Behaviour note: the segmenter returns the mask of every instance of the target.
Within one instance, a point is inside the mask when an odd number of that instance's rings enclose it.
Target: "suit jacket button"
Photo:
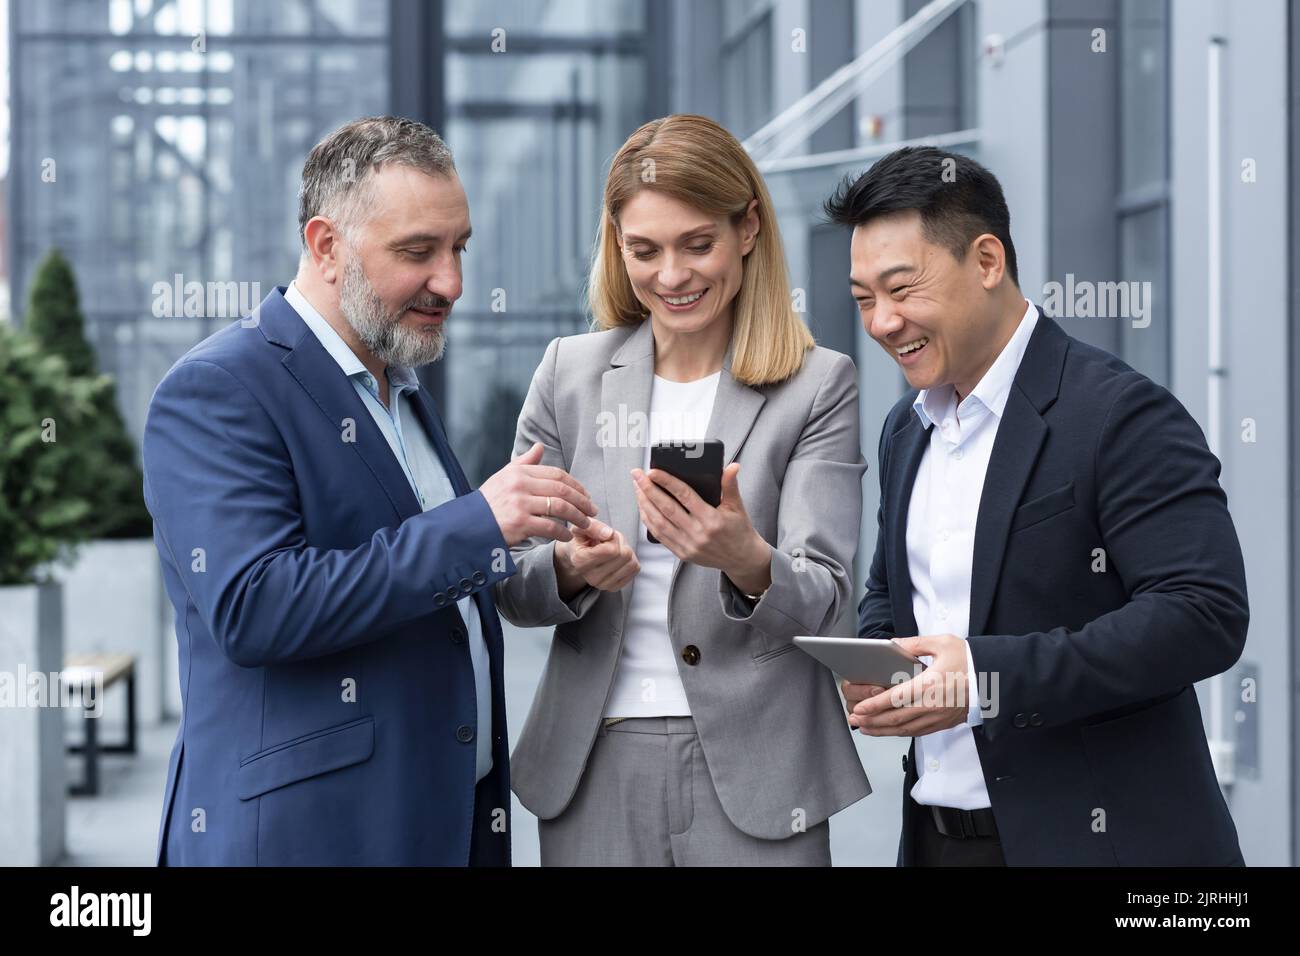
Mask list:
[[[682,659],[689,665],[698,665],[700,658],[700,652],[697,646],[693,645],[687,645],[682,652]]]
[[[1040,726],[1044,723],[1041,714],[1035,713],[1030,716],[1030,725],[1036,727]]]
[[[450,634],[451,641],[455,644],[461,644],[465,643],[466,637],[466,630],[457,624],[451,629]]]
[[[445,595],[441,592],[439,592],[434,595],[434,605],[441,608],[446,605],[447,599]]]
[[[1024,713],[1014,715],[1013,722],[1014,726],[1018,728],[1023,728],[1027,726],[1028,721]]]
[[[472,592],[474,588],[474,586],[468,578],[462,578],[459,583],[459,586],[462,593],[468,594]]]
[[[459,595],[459,589],[453,585],[446,589],[445,593],[448,599],[454,601],[458,599]]]
[[[477,586],[483,586],[486,582],[486,575],[480,571],[475,571],[472,576],[473,583]]]
[[[456,731],[456,736],[459,741],[463,743],[470,742],[474,737],[474,732],[473,728],[467,725],[460,725]]]

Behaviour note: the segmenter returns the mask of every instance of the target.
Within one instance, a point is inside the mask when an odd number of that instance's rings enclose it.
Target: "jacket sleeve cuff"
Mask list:
[[[455,557],[452,562],[440,568],[432,581],[434,607],[441,609],[513,575],[517,569],[493,513],[480,492],[474,491],[469,494],[452,499],[440,506],[413,518],[445,532],[454,528],[455,546],[448,549]]]
[[[771,584],[757,602],[752,601],[739,590],[723,571],[719,571],[719,593],[723,613],[728,619],[748,625],[773,638],[784,639],[803,634],[812,634],[812,630],[786,612],[784,608],[792,604],[791,598],[798,595],[791,556],[773,546],[770,561]]]
[[[585,586],[567,601],[560,597],[554,563],[555,541],[549,541],[529,551],[526,560],[531,566],[528,573],[519,576],[516,586],[522,588],[522,592],[516,595],[516,603],[522,606],[537,609],[539,620],[537,626],[553,626],[578,620],[586,614],[599,598],[601,592],[590,586]]]

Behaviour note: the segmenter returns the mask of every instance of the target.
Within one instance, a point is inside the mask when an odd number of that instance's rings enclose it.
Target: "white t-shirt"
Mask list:
[[[638,522],[637,537],[633,544],[641,569],[633,581],[622,651],[605,713],[605,717],[691,716],[677,667],[676,656],[669,637],[667,615],[670,584],[678,560],[666,546],[648,541],[644,524]],[[655,375],[651,394],[648,437],[642,470],[649,471],[650,446],[660,442],[704,440],[720,376],[719,372],[691,382],[673,382]]]

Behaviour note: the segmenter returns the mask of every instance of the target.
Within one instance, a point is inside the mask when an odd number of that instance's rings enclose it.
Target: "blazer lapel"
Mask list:
[[[968,634],[982,634],[987,625],[1001,569],[1011,522],[1049,430],[1042,415],[1056,399],[1069,339],[1058,325],[1039,311],[1038,320],[1010,390],[991,453],[980,501],[974,542]]]
[[[434,403],[423,386],[414,391],[414,400],[410,403],[420,423],[433,444],[438,455],[458,497],[469,493],[471,489],[466,477],[451,447],[441,423],[441,419]]]
[[[632,544],[641,524],[630,471],[645,465],[645,449],[649,439],[648,419],[654,371],[654,340],[651,322],[647,318],[636,328],[611,358],[612,368],[602,375],[601,420],[617,423],[617,441],[605,443],[602,449],[609,523]],[[728,346],[705,438],[718,439],[724,444],[724,467],[735,459],[765,402],[764,394],[736,381],[730,374],[733,346]],[[625,604],[630,590],[625,588],[622,594]]]
[[[405,520],[421,510],[417,499],[382,433],[349,379],[301,318],[284,299],[279,288],[270,293],[259,308],[258,318],[259,327],[269,340],[289,348],[281,363],[293,376],[340,435],[340,444],[351,446],[381,486],[401,520]],[[354,424],[354,440],[343,442],[343,434],[349,420]]]
[[[723,468],[734,461],[753,426],[766,400],[765,395],[756,389],[738,382],[730,373],[733,345],[728,348],[706,432],[706,438],[721,440],[723,444]]]
[[[886,526],[888,554],[888,583],[897,637],[916,635],[917,627],[914,615],[906,536],[909,507],[915,481],[925,451],[929,443],[930,431],[922,425],[914,410],[908,409],[906,424],[893,434],[891,447],[890,466],[884,512],[887,517]]]
[[[654,345],[650,320],[643,320],[611,358],[612,368],[603,373],[601,391],[601,421],[616,424],[615,429],[598,429],[598,434],[604,436],[602,450],[608,516],[604,519],[634,546],[639,523],[639,515],[630,470],[644,467],[644,451],[648,436],[648,415],[654,370]]]
[[[1030,403],[1013,386],[1007,401],[986,472],[978,512],[972,562],[969,634],[981,634],[986,624],[1000,571],[1011,521],[1047,433],[1047,427]]]

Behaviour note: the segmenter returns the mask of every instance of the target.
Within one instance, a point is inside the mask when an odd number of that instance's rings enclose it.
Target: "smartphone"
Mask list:
[[[716,439],[703,439],[695,441],[659,443],[651,446],[650,468],[662,470],[687,484],[707,503],[714,507],[720,505],[724,450],[723,442]],[[652,543],[659,543],[647,528],[647,539]]]

